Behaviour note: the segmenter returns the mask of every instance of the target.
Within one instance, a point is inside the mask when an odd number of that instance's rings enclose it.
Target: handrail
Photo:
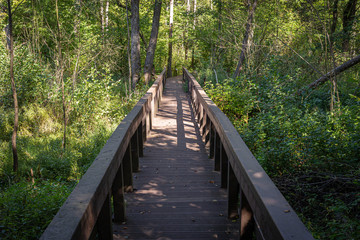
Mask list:
[[[241,239],[250,239],[255,234],[258,239],[272,239],[276,240],[283,239],[313,239],[313,237],[275,185],[260,165],[248,148],[230,121],[220,109],[215,105],[188,70],[183,67],[183,79],[188,81],[189,89],[193,107],[205,143],[209,145],[210,149],[210,157],[214,157],[215,161],[215,170],[221,171],[221,187],[228,189],[228,218],[240,217],[241,221]]]
[[[132,191],[132,172],[137,171],[139,166],[138,157],[142,155],[142,151],[143,143],[152,126],[153,118],[157,111],[166,80],[166,69],[164,69],[152,86],[131,111],[123,120],[111,136],[94,161],[46,229],[40,239],[54,239],[58,240],[79,239],[88,239],[94,236],[98,235],[100,239],[112,239],[113,234],[112,229],[111,196],[113,196],[114,208],[114,221],[121,222],[125,220],[125,212],[124,191]]]

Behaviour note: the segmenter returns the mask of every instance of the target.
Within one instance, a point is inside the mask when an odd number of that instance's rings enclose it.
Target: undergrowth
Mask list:
[[[244,75],[235,80],[223,78],[216,83],[215,78],[208,69],[200,71],[198,75],[201,82],[206,79],[204,86],[205,90],[216,104],[229,118],[237,129],[249,148],[312,233],[315,238],[322,239],[357,239],[360,232],[360,158],[360,103],[359,98],[360,90],[352,81],[353,76],[351,72],[342,76],[343,85],[339,85],[340,105],[333,112],[328,109],[330,98],[327,84],[308,95],[300,96],[297,93],[299,86],[306,86],[305,80],[306,73],[299,71],[294,75],[287,75],[286,71],[280,72],[274,59],[270,59],[265,70],[251,76]]]

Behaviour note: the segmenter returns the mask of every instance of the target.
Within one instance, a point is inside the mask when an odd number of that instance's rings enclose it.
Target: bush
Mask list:
[[[256,98],[253,94],[253,91],[256,90],[256,86],[250,80],[244,79],[239,79],[235,80],[231,79],[226,79],[221,82],[215,85],[210,82],[206,82],[204,88],[207,93],[218,107],[226,114],[235,121],[246,122],[248,121],[249,114],[254,108],[257,102]]]

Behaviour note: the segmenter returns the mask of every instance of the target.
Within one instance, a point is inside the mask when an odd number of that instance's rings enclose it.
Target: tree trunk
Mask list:
[[[245,59],[245,54],[248,52],[250,43],[253,33],[253,26],[252,26],[255,10],[257,4],[257,0],[254,0],[254,2],[252,5],[250,0],[248,2],[248,6],[249,10],[248,19],[246,25],[246,29],[243,41],[242,48],[242,52],[241,50],[239,61],[235,72],[233,78],[236,79],[239,75],[243,65],[243,63]]]
[[[76,0],[74,6],[77,12],[74,23],[74,32],[78,41],[77,53],[76,60],[72,77],[73,90],[77,89],[76,88],[76,85],[78,72],[78,68],[81,52],[82,47],[81,46],[81,35],[80,31],[81,21],[81,10],[82,12],[81,4],[81,0]]]
[[[132,72],[132,88],[135,89],[136,84],[139,80],[140,76],[141,65],[140,54],[140,44],[139,23],[139,0],[131,0],[131,62],[132,68],[131,66]]]
[[[343,37],[344,35],[342,47],[344,52],[349,52],[350,50],[350,42],[352,29],[355,19],[356,10],[356,6],[357,0],[349,0],[347,3],[343,12]]]
[[[188,50],[189,42],[187,38],[188,36],[188,20],[186,20],[186,23],[184,31],[185,32],[184,35],[185,35],[184,38],[184,43],[185,59],[185,63],[188,57]],[[187,7],[186,11],[187,17],[189,17],[191,5],[190,4],[190,0],[187,0]]]
[[[308,85],[308,88],[315,88],[321,85],[328,80],[333,77],[337,75],[355,65],[359,63],[360,61],[360,55],[359,55],[354,58],[353,58],[339,66],[329,72],[325,75],[321,77],[312,83]]]
[[[66,132],[67,124],[66,109],[65,90],[65,86],[63,76],[63,66],[62,51],[61,38],[62,40],[60,25],[59,15],[58,0],[56,0],[55,3],[56,10],[57,30],[57,46],[58,50],[57,63],[56,75],[58,82],[60,82],[61,86],[62,96],[63,116],[63,136],[62,147],[63,151],[65,150],[66,146]]]
[[[130,45],[130,35],[129,22],[128,9],[129,11],[128,4],[128,0],[126,0],[126,14],[127,32],[127,53],[128,57],[129,75],[128,86],[129,92],[130,94],[132,87],[132,77],[131,62]]]
[[[333,7],[333,17],[330,31],[331,35],[332,36],[335,32],[337,24],[338,14],[338,0],[334,0]]]
[[[104,28],[105,23],[104,16],[104,7],[103,0],[100,0],[100,10],[101,20],[101,24],[102,36],[104,36],[104,30],[105,26]]]
[[[194,34],[196,35],[195,31],[196,27],[196,14],[195,16],[196,12],[197,4],[197,0],[194,0],[194,9],[193,7],[194,17],[193,26]],[[193,69],[195,66],[195,42],[193,41],[192,47],[192,51],[191,66]]]
[[[147,53],[145,62],[144,71],[145,84],[148,84],[151,79],[151,75],[153,67],[153,64],[156,47],[158,35],[159,28],[159,24],[161,12],[161,8],[162,0],[155,0],[154,13],[153,18],[152,29],[148,47],[147,49]]]
[[[169,41],[168,58],[167,76],[168,77],[172,77],[172,42],[173,23],[173,10],[174,0],[170,0],[170,13],[169,30]]]
[[[108,0],[106,1],[105,16],[105,31],[108,31],[108,19],[109,5],[109,1]]]
[[[12,137],[12,141],[13,163],[13,170],[15,173],[18,169],[18,163],[17,144],[17,140],[18,118],[18,104],[16,88],[14,76],[14,69],[13,71],[14,59],[13,28],[11,2],[11,0],[7,0],[8,8],[8,18],[9,16],[8,23],[8,45],[10,56],[10,77],[12,90],[13,94],[14,108],[14,127]]]

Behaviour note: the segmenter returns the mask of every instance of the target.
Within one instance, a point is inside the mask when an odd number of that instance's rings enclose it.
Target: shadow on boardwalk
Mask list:
[[[123,224],[114,224],[114,239],[157,239],[161,240],[180,239],[238,239],[239,223],[233,222],[227,219],[227,205],[226,190],[220,188],[220,174],[213,171],[213,160],[208,158],[204,144],[201,140],[198,127],[195,121],[188,96],[183,92],[181,76],[168,79],[163,98],[150,135],[145,145],[144,152],[144,157],[140,158],[140,171],[134,174],[134,192],[126,194],[127,206],[126,205],[127,221]]]

